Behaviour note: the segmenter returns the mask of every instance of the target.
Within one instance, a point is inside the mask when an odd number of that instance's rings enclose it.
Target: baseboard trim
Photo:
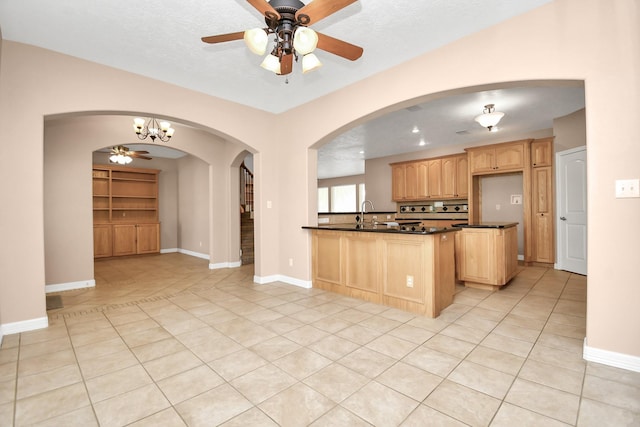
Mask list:
[[[45,315],[45,317],[16,322],[4,324],[0,325],[0,335],[8,335],[46,328],[48,327],[48,319]]]
[[[237,268],[241,266],[241,261],[237,261],[235,262],[215,263],[210,263],[209,265],[209,269],[211,270],[229,268]]]
[[[162,254],[173,253],[177,253],[179,251],[178,248],[169,248],[165,249],[161,249],[160,252]]]
[[[204,254],[193,251],[188,250],[184,249],[178,249],[177,252],[191,256],[203,259],[209,260],[210,258],[208,254]]]
[[[585,337],[583,349],[583,358],[588,361],[599,363],[610,366],[636,372],[640,372],[640,357],[634,356],[591,347],[586,344],[586,339]]]
[[[45,293],[59,292],[79,289],[95,287],[96,283],[94,279],[86,280],[82,281],[72,282],[57,284],[45,285]]]
[[[312,288],[312,281],[306,281],[287,276],[281,275],[273,275],[271,276],[263,276],[265,277],[258,276],[254,276],[254,283],[261,284],[266,284],[276,282],[281,282],[292,285],[308,289]]]

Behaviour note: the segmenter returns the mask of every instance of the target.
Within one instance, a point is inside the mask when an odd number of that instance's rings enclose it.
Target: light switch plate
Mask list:
[[[615,186],[616,190],[616,198],[640,198],[640,179],[628,179],[626,180],[616,180]]]

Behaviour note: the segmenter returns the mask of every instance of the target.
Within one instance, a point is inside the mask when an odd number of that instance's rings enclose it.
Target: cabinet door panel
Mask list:
[[[108,257],[112,256],[112,232],[111,225],[97,225],[93,227],[94,249],[94,258]]]
[[[419,200],[426,200],[429,196],[429,173],[428,164],[429,162],[425,161],[421,161],[416,164],[417,172],[417,187],[416,198]]]
[[[505,169],[522,169],[524,166],[524,144],[515,144],[513,145],[508,145],[495,148],[495,159],[496,163],[495,165],[498,170]]]
[[[428,179],[429,195],[431,198],[436,197],[442,197],[441,179],[442,162],[440,158],[436,160],[430,160],[428,163]]]
[[[456,197],[460,198],[464,198],[468,197],[468,160],[467,155],[457,157],[456,164],[457,162],[456,169]]]
[[[533,167],[539,167],[550,166],[552,165],[553,147],[552,140],[536,140],[531,143],[531,161]]]
[[[137,244],[136,249],[138,254],[155,253],[159,252],[160,248],[159,235],[159,224],[139,224],[137,227]]]
[[[495,149],[483,149],[481,150],[474,150],[469,152],[469,158],[471,169],[473,173],[480,172],[485,172],[494,170],[495,158]]]
[[[456,164],[457,158],[453,157],[442,159],[442,197],[452,198],[456,197],[456,176],[457,178]]]
[[[121,224],[117,225],[113,225],[113,255],[116,256],[131,255],[136,254],[137,250],[136,245],[136,225],[125,224]]]
[[[392,165],[392,199],[395,201],[400,201],[405,200],[405,180],[406,182],[405,173],[405,169],[404,165]]]
[[[418,173],[417,164],[413,163],[409,163],[405,165],[405,200],[416,200],[418,191]]]

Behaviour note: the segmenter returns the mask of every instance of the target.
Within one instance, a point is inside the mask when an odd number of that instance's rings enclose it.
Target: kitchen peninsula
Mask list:
[[[433,317],[437,317],[443,309],[452,303],[455,289],[454,235],[460,230],[455,228],[431,228],[427,230],[411,231],[401,226],[341,224],[301,227],[312,232],[312,278],[314,287],[338,293],[352,297]]]

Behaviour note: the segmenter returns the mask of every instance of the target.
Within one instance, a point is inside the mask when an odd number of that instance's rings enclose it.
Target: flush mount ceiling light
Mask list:
[[[504,117],[505,113],[501,112],[496,112],[494,104],[486,104],[483,110],[483,114],[477,116],[474,120],[484,127],[488,128],[488,130],[493,132],[497,130],[496,126],[503,117]]]
[[[163,121],[158,122],[155,118],[150,118],[147,123],[144,118],[134,118],[134,129],[139,139],[143,140],[149,137],[155,142],[156,138],[161,140],[163,142],[167,142],[171,138],[175,131],[169,122]]]
[[[298,0],[246,0],[265,17],[267,28],[256,28],[240,32],[204,37],[201,41],[212,44],[243,39],[251,51],[258,55],[264,55],[268,48],[270,35],[274,36],[274,45],[262,62],[261,67],[280,75],[287,75],[291,73],[293,68],[293,62],[302,57],[302,72],[306,73],[319,68],[322,64],[313,51],[317,48],[353,61],[361,57],[363,52],[362,48],[332,37],[315,32],[309,26],[353,3],[358,0],[314,0],[306,5]]]

